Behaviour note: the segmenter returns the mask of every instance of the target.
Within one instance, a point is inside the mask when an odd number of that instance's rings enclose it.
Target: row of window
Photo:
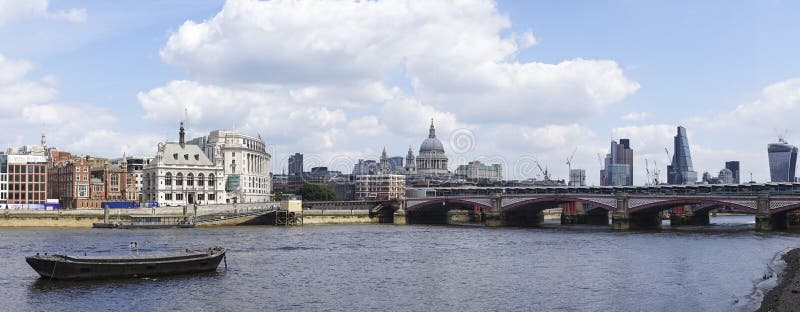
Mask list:
[[[9,175],[9,181],[12,182],[44,182],[45,180],[45,175],[41,174],[18,175],[14,174],[16,175]]]
[[[206,178],[202,173],[198,174],[196,178],[192,173],[187,174],[185,180],[182,172],[175,175],[174,181],[175,183],[174,185],[181,186],[186,182],[186,186],[194,186],[195,181],[198,186],[204,186],[207,180],[209,186],[215,186],[215,175],[211,174]],[[165,176],[165,185],[169,186],[173,185],[173,176],[169,171]]]
[[[16,200],[42,200],[42,201],[46,199],[45,192],[20,193],[10,192],[8,196],[10,197],[7,199]]]
[[[46,173],[46,169],[45,165],[41,164],[43,165],[8,165],[8,172],[9,174],[20,173]]]
[[[183,201],[184,199],[184,194],[180,193],[175,194],[169,193],[165,194],[164,195],[164,200],[169,200],[169,201],[173,200],[173,194],[176,201]],[[196,200],[198,201],[202,201],[206,200],[206,198],[205,194],[196,194]],[[212,201],[215,200],[215,194],[208,194],[208,200]]]

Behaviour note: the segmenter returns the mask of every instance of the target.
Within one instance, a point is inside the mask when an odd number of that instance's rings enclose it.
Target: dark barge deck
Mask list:
[[[203,250],[187,250],[178,253],[154,255],[97,258],[89,257],[74,257],[62,255],[37,255],[26,257],[26,261],[41,277],[49,279],[68,280],[99,279],[130,277],[150,277],[215,271],[225,256],[226,250],[220,247]]]

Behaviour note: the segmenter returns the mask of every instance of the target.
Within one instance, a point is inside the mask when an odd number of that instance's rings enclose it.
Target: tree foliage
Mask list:
[[[321,201],[330,201],[335,200],[336,196],[333,190],[327,186],[311,184],[306,183],[302,187],[298,189],[297,194],[302,196],[302,200]]]

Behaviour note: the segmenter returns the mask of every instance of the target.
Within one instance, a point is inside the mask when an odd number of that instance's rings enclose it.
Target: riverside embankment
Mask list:
[[[780,312],[787,311],[796,311],[800,310],[800,248],[796,248],[788,252],[781,257],[786,264],[784,271],[780,275],[779,281],[778,285],[769,291],[764,297],[758,310],[763,312],[772,311]]]

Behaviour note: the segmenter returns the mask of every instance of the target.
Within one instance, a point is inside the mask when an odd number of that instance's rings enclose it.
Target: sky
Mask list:
[[[288,154],[305,153],[305,167],[324,166],[348,172],[358,159],[378,159],[384,146],[390,155],[404,156],[410,147],[416,155],[433,119],[448,156],[450,170],[474,160],[503,164],[507,179],[542,178],[536,162],[559,178],[567,178],[567,158],[574,154],[571,167],[586,169],[588,185],[599,184],[599,156],[608,153],[610,141],[629,137],[634,153],[634,183],[643,184],[649,179],[644,163],[664,181],[677,125],[686,126],[696,172],[717,175],[726,161],[740,160],[743,180],[769,180],[766,146],[782,136],[800,145],[800,57],[800,1],[495,1],[485,0],[421,1],[322,1],[188,0],[140,1],[0,0],[0,147],[38,143],[43,130],[50,145],[76,154],[106,157],[155,154],[158,141],[176,141],[179,122],[187,117],[189,138],[217,129],[229,129],[265,138],[275,174],[286,170]]]

